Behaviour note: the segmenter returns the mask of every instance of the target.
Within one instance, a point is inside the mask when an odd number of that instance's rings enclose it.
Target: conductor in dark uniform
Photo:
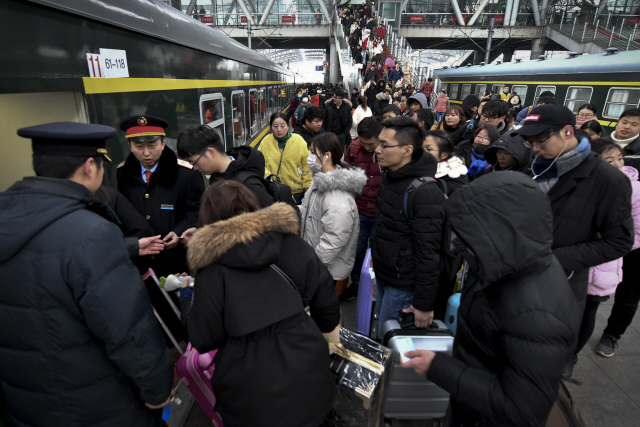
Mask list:
[[[186,229],[197,225],[201,197],[204,191],[204,181],[202,175],[192,169],[192,165],[186,161],[178,159],[173,150],[166,146],[164,138],[167,122],[163,119],[151,116],[133,116],[124,120],[119,127],[126,133],[131,153],[124,162],[118,166],[118,189],[131,203],[134,207],[148,222],[155,234],[160,235],[166,247],[159,255],[143,261],[160,276],[186,271],[185,250],[179,238]]]

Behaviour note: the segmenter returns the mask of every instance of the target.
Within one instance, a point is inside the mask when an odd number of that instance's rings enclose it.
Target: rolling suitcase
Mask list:
[[[461,300],[461,293],[468,271],[468,264],[465,260],[461,269],[458,273],[455,292],[448,298],[444,321],[445,325],[452,333],[455,337],[457,331],[458,311]]]
[[[369,248],[366,253],[362,266],[358,294],[357,301],[355,330],[356,332],[373,339],[377,339],[377,319],[375,313],[376,288],[375,281],[375,277],[371,263],[371,249]]]
[[[213,362],[217,350],[212,351],[204,354],[200,354],[189,344],[187,349],[177,362],[176,367],[176,371],[195,398],[202,409],[212,422],[215,427],[223,427],[223,423],[221,417],[215,410],[216,399],[212,387],[212,380],[215,369],[215,365]]]
[[[428,350],[445,353],[451,355],[453,346],[454,338],[443,322],[435,319],[429,328],[419,329],[415,328],[412,323],[401,325],[400,320],[388,320],[382,325],[383,341],[384,345],[394,350],[393,362],[394,366],[387,391],[387,398],[384,413],[386,418],[393,419],[436,419],[445,417],[449,402],[449,393],[425,378],[417,374],[411,369],[403,369],[400,364],[400,355],[397,348],[399,339],[406,338],[412,338],[416,350]]]

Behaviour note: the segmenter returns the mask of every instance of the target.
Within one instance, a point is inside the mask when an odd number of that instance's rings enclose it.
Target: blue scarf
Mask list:
[[[485,160],[485,156],[482,154],[478,154],[472,147],[472,161],[468,170],[467,176],[468,175],[473,177],[476,173],[481,171],[488,166],[488,162]]]
[[[563,175],[575,168],[585,160],[591,151],[591,146],[587,138],[582,138],[576,148],[568,152],[563,154],[556,159],[546,159],[537,155],[532,164],[532,170],[534,177],[537,175],[536,181],[540,186],[543,191],[548,192],[558,180]]]

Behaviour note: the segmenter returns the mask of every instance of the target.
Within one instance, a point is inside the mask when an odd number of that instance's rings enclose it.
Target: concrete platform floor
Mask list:
[[[568,384],[587,427],[626,427],[640,425],[640,315],[636,317],[620,341],[615,356],[606,359],[595,353],[594,349],[606,324],[613,303],[613,299],[601,304],[598,311],[595,331],[590,341],[580,354],[578,363],[575,368],[573,378],[584,383],[580,385]],[[211,425],[199,406],[189,399],[188,390],[178,390],[184,402],[169,423],[169,427],[202,427]],[[344,326],[353,331],[355,325],[356,299],[341,303]],[[428,420],[396,420],[391,424],[395,427],[430,427],[435,424]]]

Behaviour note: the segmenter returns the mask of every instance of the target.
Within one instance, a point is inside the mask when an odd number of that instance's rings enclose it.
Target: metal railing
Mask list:
[[[456,17],[453,13],[401,13],[401,24],[403,27],[408,26],[429,26],[458,25]],[[473,27],[489,27],[491,18],[495,18],[495,27],[503,26],[504,20],[504,13],[493,13],[488,12],[480,14]],[[535,26],[534,18],[532,13],[517,13],[516,26]],[[472,15],[470,14],[463,14],[464,21],[468,22]]]
[[[362,77],[360,74],[360,69],[356,67],[355,61],[353,58],[351,49],[348,43],[348,39],[344,32],[344,28],[341,23],[337,12],[334,15],[334,39],[340,66],[345,92],[350,94],[352,88],[360,89],[362,86]]]
[[[330,23],[322,13],[319,21],[316,17],[317,13],[296,13],[292,14],[284,13],[270,13],[263,25],[276,25],[280,26],[303,25],[327,25]],[[244,13],[222,13],[215,15],[200,15],[197,19],[201,20],[201,17],[209,18],[213,18],[213,23],[209,22],[203,22],[210,26],[247,26],[248,22],[243,22],[243,18],[247,18]],[[294,22],[282,22],[282,17],[295,17]],[[253,17],[257,25],[263,15],[260,14],[254,14]]]

